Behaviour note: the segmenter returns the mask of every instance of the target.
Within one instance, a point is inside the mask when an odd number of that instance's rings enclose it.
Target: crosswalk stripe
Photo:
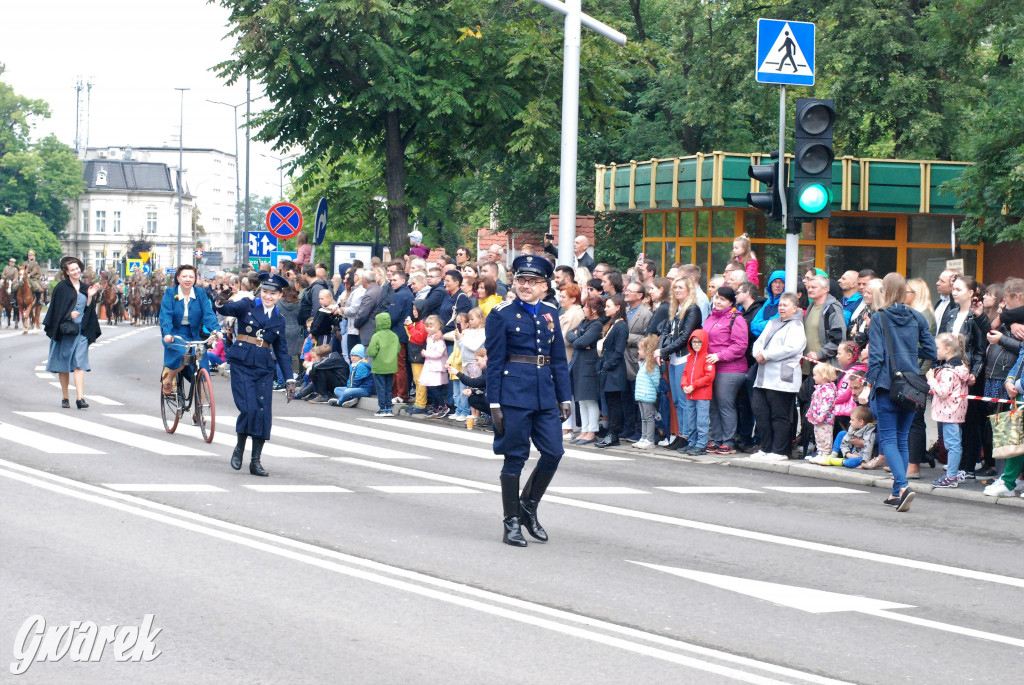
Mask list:
[[[212,485],[202,484],[134,484],[102,483],[104,487],[121,492],[226,492],[226,490]]]
[[[111,406],[124,406],[121,402],[107,398],[103,396],[88,394],[86,398],[89,402],[95,401],[96,403]],[[50,385],[57,388],[61,388],[60,382],[51,382]]]
[[[105,452],[26,429],[12,424],[0,423],[0,439],[4,439],[50,454],[80,455],[85,454],[105,454]]]
[[[325,458],[325,455],[295,448],[269,441],[265,443],[263,453],[268,456],[279,458]],[[162,420],[158,417],[138,414],[106,414],[106,416],[129,422],[144,427],[164,431]],[[234,430],[234,422],[230,421],[226,432],[219,429],[215,430],[213,444],[229,447],[235,447],[237,439]],[[197,439],[203,439],[199,427],[191,425],[190,417],[183,416],[174,434]]]
[[[414,420],[402,422],[402,426],[417,432],[456,438],[462,440],[490,445],[493,444],[493,435],[489,433],[480,433],[467,430],[463,431],[459,430],[454,431],[442,424],[436,423],[429,423],[425,420]],[[566,448],[563,456],[588,461],[632,461],[632,458],[617,456],[601,453],[595,453],[584,450]],[[372,418],[363,418],[359,421],[379,423],[380,419]],[[455,423],[456,427],[461,426],[461,423]]]
[[[212,453],[196,449],[107,426],[57,412],[13,412],[16,414],[40,421],[53,426],[64,428],[161,455],[194,456],[212,456]]]
[[[51,373],[40,373],[39,372],[35,373],[36,378],[46,379],[48,380],[56,377]]]
[[[388,486],[367,486],[368,488],[391,494],[480,494],[482,491],[459,486],[412,486],[390,485]]]
[[[252,485],[243,485],[242,487],[258,492],[277,493],[351,493],[351,490],[331,485],[271,485],[254,484]]]
[[[759,490],[737,487],[712,487],[690,486],[668,486],[666,487],[658,487],[657,489],[680,494],[763,494]]]
[[[583,486],[579,487],[567,486],[549,486],[548,491],[570,495],[611,495],[634,494],[651,494],[646,491],[627,487],[593,487]]]
[[[409,436],[401,433],[366,427],[359,425],[344,424],[337,421],[326,421],[320,418],[306,417],[280,417],[285,420],[299,423],[391,442],[400,442],[404,444],[414,442],[417,447],[437,450],[448,453],[455,451],[459,454],[491,460],[499,460],[504,458],[488,450],[466,446],[455,443]],[[361,451],[368,450],[368,445],[360,445]]]
[[[38,371],[46,371],[46,367],[45,363],[35,367],[34,371],[40,372]]]
[[[399,459],[403,460],[424,459],[430,458],[396,450],[387,449],[321,435],[302,430],[292,429],[279,426],[274,426],[272,435],[281,438],[289,442],[297,442],[311,444],[321,448],[329,448],[344,452],[353,453],[385,459]],[[312,425],[323,427],[326,422],[322,419],[316,419]]]
[[[798,494],[866,494],[866,491],[850,488],[835,486],[809,486],[803,487],[763,486],[767,490],[772,490],[782,492]]]

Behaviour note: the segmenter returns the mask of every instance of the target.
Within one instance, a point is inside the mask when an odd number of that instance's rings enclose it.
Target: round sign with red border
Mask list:
[[[274,204],[269,210],[266,217],[266,225],[271,234],[280,239],[289,239],[297,235],[303,225],[303,218],[300,210],[296,205],[286,202]]]

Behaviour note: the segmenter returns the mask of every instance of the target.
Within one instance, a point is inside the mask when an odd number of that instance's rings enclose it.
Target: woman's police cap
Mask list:
[[[279,275],[263,272],[258,275],[257,279],[259,283],[259,287],[262,289],[279,292],[288,287],[289,283],[285,278]]]
[[[515,276],[526,275],[550,279],[553,273],[553,267],[548,259],[535,255],[521,255],[513,261],[512,268]]]

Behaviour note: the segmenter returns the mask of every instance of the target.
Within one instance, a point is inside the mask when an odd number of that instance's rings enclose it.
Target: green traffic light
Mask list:
[[[797,201],[801,210],[808,213],[816,213],[820,212],[826,208],[830,200],[828,192],[822,184],[812,184],[801,189]]]

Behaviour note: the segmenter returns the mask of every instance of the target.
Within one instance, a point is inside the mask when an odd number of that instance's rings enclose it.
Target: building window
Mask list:
[[[234,227],[234,220],[230,219],[226,220],[226,225],[228,230],[232,230]]]
[[[113,211],[113,233],[121,233],[121,211]]]
[[[150,234],[155,234],[157,231],[157,212],[147,212],[146,217],[146,232]]]
[[[96,211],[95,216],[95,229],[97,233],[104,233],[106,226],[106,211]]]
[[[80,231],[85,234],[88,230],[89,219],[89,215],[88,210],[83,210]]]
[[[94,267],[97,272],[102,271],[104,265],[103,262],[103,251],[96,251],[94,254]]]

